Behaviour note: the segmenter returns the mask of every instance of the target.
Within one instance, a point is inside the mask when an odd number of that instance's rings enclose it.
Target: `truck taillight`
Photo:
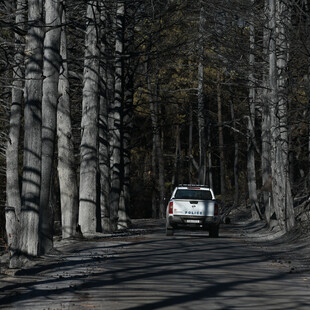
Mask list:
[[[219,214],[219,206],[220,205],[216,204],[214,206],[214,216],[218,216]]]
[[[169,204],[169,214],[173,214],[173,203],[172,200]]]

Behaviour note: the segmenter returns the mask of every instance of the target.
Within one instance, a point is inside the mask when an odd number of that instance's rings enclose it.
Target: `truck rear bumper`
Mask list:
[[[177,216],[173,215],[175,216],[169,216],[167,220],[167,227],[169,226],[173,228],[182,227],[187,228],[185,227],[191,228],[204,229],[208,229],[212,226],[217,225],[221,222],[219,217],[209,216],[202,216],[204,217],[198,216]]]

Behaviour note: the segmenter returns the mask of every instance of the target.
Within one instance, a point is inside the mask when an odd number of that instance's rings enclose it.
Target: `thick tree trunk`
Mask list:
[[[102,230],[108,232],[111,230],[110,225],[109,194],[110,190],[110,159],[109,155],[108,126],[108,107],[107,92],[105,88],[107,77],[107,72],[101,67],[101,92],[100,97],[99,120],[99,153],[98,157],[99,161],[100,183],[100,196],[101,224]]]
[[[119,1],[117,7],[117,11],[116,24],[117,28],[116,32],[115,53],[115,93],[113,105],[111,108],[112,121],[111,134],[112,132],[111,155],[111,181],[110,204],[110,218],[112,231],[116,231],[118,227],[117,225],[118,219],[118,212],[121,192],[123,175],[122,158],[122,143],[121,139],[122,135],[121,131],[122,129],[122,112],[124,96],[123,91],[124,82],[123,79],[123,61],[122,57],[123,55],[124,33],[123,34],[124,29],[123,22],[124,24],[125,5],[123,1]]]
[[[100,199],[101,221],[101,226],[103,231],[111,231],[110,224],[109,196],[110,188],[110,161],[109,154],[108,131],[108,109],[107,102],[103,96],[100,99],[99,124],[99,160],[100,182]]]
[[[55,143],[58,94],[58,89],[60,62],[60,56],[59,51],[60,47],[61,23],[61,11],[60,0],[45,0],[45,22],[47,29],[44,41],[43,86],[42,109],[42,158],[41,181],[40,204],[40,254],[44,254],[50,250],[53,246],[53,227],[54,211],[50,208],[52,204],[49,203],[51,186],[53,173],[54,151]]]
[[[19,226],[21,207],[21,196],[19,182],[19,165],[18,160],[19,150],[18,146],[20,137],[21,117],[23,98],[23,79],[24,73],[22,69],[24,59],[23,54],[23,38],[20,34],[15,34],[15,55],[14,57],[15,65],[13,69],[12,98],[10,117],[9,133],[6,154],[6,197],[7,197],[5,213],[6,217],[6,228],[7,242],[10,254],[10,267],[15,268],[15,261],[18,249],[18,239],[20,226]],[[23,27],[25,20],[25,10],[26,0],[18,0],[16,3],[16,15],[15,22],[18,27]]]
[[[60,53],[62,60],[61,70],[60,72],[58,89],[59,95],[57,110],[57,125],[58,147],[58,171],[60,195],[61,213],[61,217],[62,237],[63,239],[75,236],[78,222],[78,197],[77,176],[75,170],[74,149],[71,122],[69,88],[67,54],[67,44],[65,26],[62,27],[61,38]],[[63,9],[62,18],[62,24],[65,25],[66,23],[65,11]]]
[[[134,52],[134,20],[135,22],[134,14],[135,4],[128,3],[126,6],[125,23],[126,35],[124,47],[124,54],[128,55],[125,61],[124,68],[125,66],[125,81],[124,100],[123,123],[123,160],[124,172],[122,190],[122,197],[121,204],[120,202],[118,228],[121,229],[128,228],[130,221],[128,212],[131,198],[130,195],[130,184],[131,144],[131,140],[133,112],[134,81],[134,65],[132,56]]]
[[[38,256],[39,244],[39,214],[41,178],[41,111],[42,89],[43,46],[43,39],[44,35],[43,26],[42,0],[28,0],[28,19],[30,23],[26,38],[25,59],[25,100],[24,123],[25,132],[24,143],[24,152],[22,194],[21,225],[20,248],[22,256],[27,257]]]
[[[288,121],[288,78],[287,74],[289,55],[289,31],[291,23],[291,16],[290,1],[286,0],[278,0],[277,3],[276,12],[278,13],[277,40],[276,44],[278,49],[277,54],[277,61],[278,77],[277,81],[278,93],[278,112],[280,131],[280,142],[282,162],[282,179],[285,191],[282,208],[285,207],[285,230],[288,231],[294,227],[295,223],[295,219],[293,205],[293,200],[291,191],[291,187],[289,175],[289,158],[288,160],[289,152]]]
[[[290,185],[288,177],[288,167],[287,162],[284,157],[286,156],[282,144],[282,140],[280,128],[279,112],[279,99],[277,79],[277,49],[276,34],[279,29],[276,23],[276,0],[271,0],[269,4],[270,14],[270,27],[272,31],[271,35],[269,56],[270,68],[269,72],[270,82],[270,92],[271,100],[270,111],[271,133],[271,159],[272,181],[272,195],[275,211],[280,229],[283,231],[288,231],[292,229],[294,225],[294,218],[293,205]]]
[[[79,222],[82,233],[87,232],[95,232],[97,229],[97,167],[97,149],[98,127],[98,116],[99,96],[98,92],[99,74],[99,60],[98,37],[98,14],[97,1],[91,1],[87,6],[87,17],[88,21],[86,33],[85,46],[84,77],[81,131],[82,129],[80,168],[80,186],[79,209]]]
[[[111,160],[111,149],[113,130],[113,118],[111,108],[114,104],[114,89],[115,85],[114,78],[115,71],[113,62],[109,61],[108,54],[111,58],[115,51],[115,24],[116,2],[104,1],[101,7],[101,54],[100,65],[101,75],[99,119],[99,161],[100,183],[100,203],[101,223],[102,231],[111,232],[110,211],[111,174],[112,161]]]
[[[307,64],[307,73],[305,81],[305,86],[307,99],[308,119],[310,119],[310,58],[308,55]],[[309,190],[310,186],[310,124],[308,124],[308,170],[307,168],[308,174],[306,179],[305,177],[305,189]],[[307,48],[309,51],[310,43],[310,18],[309,14],[306,14],[305,19],[307,34]],[[305,8],[305,12],[309,12],[310,6],[310,4],[308,0],[303,0],[302,2]]]
[[[262,184],[264,185],[268,180],[271,174],[270,157],[270,120],[269,103],[266,95],[263,96],[262,111],[262,124],[261,122],[262,132],[261,136],[262,142],[261,160],[262,174]],[[274,211],[271,202],[271,192],[266,191],[262,191],[261,196],[262,194],[263,205],[265,209],[265,218],[268,224],[270,224],[270,219]],[[267,83],[269,82],[265,81]]]
[[[268,95],[269,82],[268,69],[263,67],[263,85],[261,108],[262,112],[261,131],[261,137],[262,145],[261,158],[262,180],[263,186],[268,181],[271,175],[270,150],[271,143],[270,130],[270,105]],[[261,194],[262,196],[263,206],[265,210],[265,218],[268,224],[270,224],[270,219],[274,211],[272,206],[271,199],[271,191],[267,191],[263,190]],[[270,30],[265,27],[264,31],[263,54],[264,58],[268,63],[269,43],[269,34]],[[269,0],[265,0],[265,15],[266,14]],[[268,24],[268,18],[266,17],[266,24]]]
[[[110,168],[109,145],[109,111],[108,88],[108,69],[109,63],[106,56],[109,52],[108,33],[108,27],[109,23],[108,14],[108,8],[104,5],[102,5],[100,14],[101,26],[101,45],[100,68],[100,93],[99,116],[99,140],[98,153],[100,180],[100,204],[101,224],[101,228],[103,231],[110,232],[110,216],[109,203],[110,181]]]

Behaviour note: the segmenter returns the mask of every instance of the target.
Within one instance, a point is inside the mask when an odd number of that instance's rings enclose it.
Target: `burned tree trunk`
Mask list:
[[[60,56],[61,14],[60,0],[45,0],[45,23],[47,30],[44,41],[43,84],[42,109],[42,160],[41,181],[40,204],[40,233],[41,237],[40,248],[40,253],[43,254],[49,251],[53,246],[53,227],[54,211],[50,202],[50,194],[52,183],[54,155],[56,128],[57,107],[58,97],[58,89],[60,62]]]
[[[71,122],[70,105],[69,91],[70,87],[68,77],[67,48],[67,43],[65,30],[65,26],[62,26],[60,50],[60,55],[62,59],[62,63],[60,72],[58,90],[60,96],[58,101],[57,112],[57,125],[58,147],[58,171],[60,195],[61,213],[62,238],[67,238],[75,236],[78,222],[78,197],[77,176],[75,171],[74,150]],[[66,25],[66,13],[63,9],[62,16],[62,24]]]
[[[18,160],[19,150],[18,146],[20,137],[21,120],[23,97],[23,83],[24,73],[22,69],[24,58],[23,37],[19,34],[15,33],[15,55],[14,57],[15,65],[13,69],[12,98],[10,113],[10,117],[9,134],[6,152],[6,193],[7,197],[5,214],[6,216],[6,226],[7,242],[10,254],[10,267],[14,268],[19,245],[18,244],[18,239],[20,226],[21,198],[20,188],[19,184],[20,180],[19,173],[19,165]],[[22,28],[25,21],[25,13],[24,9],[26,4],[26,0],[18,0],[16,3],[16,14],[15,23]]]
[[[43,40],[44,36],[43,25],[43,11],[42,0],[28,0],[28,15],[29,27],[26,39],[25,56],[25,97],[24,128],[26,133],[24,137],[24,157],[23,168],[22,199],[20,243],[21,262],[23,257],[30,258],[28,257],[38,256],[39,252],[39,226],[41,175],[41,111],[42,89],[43,46]]]
[[[99,60],[98,37],[97,27],[98,25],[98,12],[97,1],[91,1],[87,6],[87,19],[88,21],[86,33],[85,43],[84,80],[83,95],[81,128],[82,134],[80,155],[81,153],[80,164],[80,186],[79,209],[79,223],[81,227],[82,233],[87,232],[95,232],[97,229],[97,189],[96,185],[97,181],[97,149],[98,127],[98,116],[99,96],[98,92],[99,74]]]

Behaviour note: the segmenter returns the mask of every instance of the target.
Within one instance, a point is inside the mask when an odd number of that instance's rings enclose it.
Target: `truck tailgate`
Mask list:
[[[214,208],[215,202],[211,200],[193,200],[177,199],[173,199],[173,214],[183,216],[181,215],[190,216],[214,216]]]

